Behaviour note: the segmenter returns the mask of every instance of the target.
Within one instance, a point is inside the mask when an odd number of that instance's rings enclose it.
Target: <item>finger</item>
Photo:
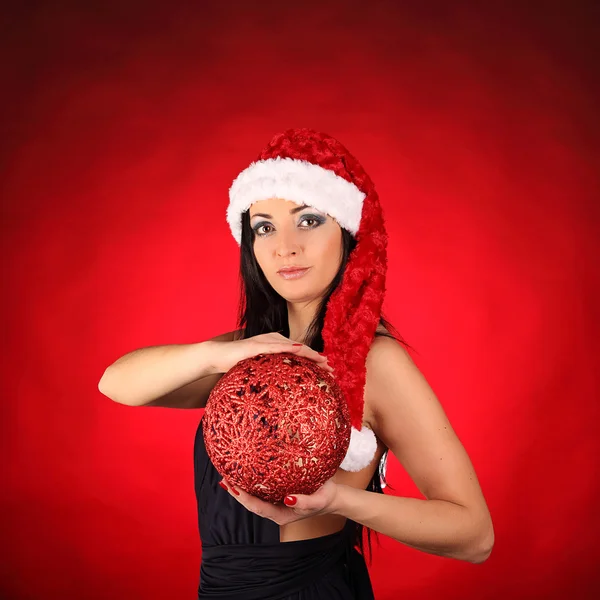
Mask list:
[[[283,343],[279,344],[273,346],[272,350],[275,354],[275,352],[292,352],[299,353],[302,349],[302,344]]]
[[[262,504],[262,501],[258,498],[248,493],[242,489],[235,486],[228,481],[223,478],[222,483],[226,485],[230,494],[235,495],[236,499],[250,509],[250,505]]]
[[[330,364],[329,366],[328,357],[326,356],[321,354],[317,354],[318,358],[318,360],[317,365],[331,373],[333,373],[334,369]]]
[[[279,524],[283,524],[290,520],[289,509],[282,506],[276,506],[257,497],[253,496],[242,490],[237,490],[236,487],[223,480],[229,488],[230,495],[236,494],[235,499],[248,510],[261,517],[273,520]]]
[[[327,361],[327,357],[324,355],[314,350],[306,345],[301,345],[299,348],[300,354],[316,362],[323,362]]]
[[[236,496],[240,496],[240,492],[235,489],[236,488],[223,479],[219,483],[220,486],[227,491],[231,493],[232,491]]]
[[[283,502],[285,506],[293,509],[297,514],[301,514],[305,512],[316,513],[322,508],[310,496],[299,494],[290,494],[284,498]]]
[[[333,369],[328,363],[328,357],[310,348],[309,346],[303,345],[301,349],[301,355],[305,356],[314,362],[325,370],[332,373]]]
[[[337,488],[332,477],[313,493],[309,495],[293,493],[285,497],[283,501],[285,505],[293,509],[297,513],[304,513],[319,514],[326,510],[334,501]]]
[[[271,352],[288,352],[292,351],[297,354],[303,356],[312,360],[324,369],[333,374],[333,368],[328,363],[328,358],[306,345],[298,343],[294,343],[292,344],[287,344],[283,345],[277,349],[273,348]]]

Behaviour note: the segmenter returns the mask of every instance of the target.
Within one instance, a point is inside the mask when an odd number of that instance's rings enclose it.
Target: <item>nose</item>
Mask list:
[[[277,256],[282,257],[292,255],[292,256],[297,254],[297,250],[288,246],[285,246],[279,245],[277,249]]]
[[[276,247],[276,252],[277,256],[282,257],[292,255],[296,255],[299,250],[299,246],[297,242],[295,234],[292,232],[281,232],[278,236]]]

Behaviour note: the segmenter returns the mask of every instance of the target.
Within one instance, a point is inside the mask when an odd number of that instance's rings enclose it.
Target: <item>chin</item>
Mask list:
[[[283,289],[275,289],[276,292],[283,298],[289,301],[298,301],[310,298],[313,295],[307,294],[307,290],[299,288],[295,290]]]
[[[296,283],[296,287],[276,286],[278,287],[272,286],[276,293],[280,295],[284,299],[291,302],[308,301],[315,297],[315,294],[309,293],[312,291]]]

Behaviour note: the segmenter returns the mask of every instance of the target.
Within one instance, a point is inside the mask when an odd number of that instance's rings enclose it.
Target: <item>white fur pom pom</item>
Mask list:
[[[340,466],[340,468],[346,471],[355,472],[359,471],[368,466],[374,458],[377,448],[377,441],[374,432],[364,424],[360,431],[352,427],[351,430],[351,437],[348,450],[344,459]]]

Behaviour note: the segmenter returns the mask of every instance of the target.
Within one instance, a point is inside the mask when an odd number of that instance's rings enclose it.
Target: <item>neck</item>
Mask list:
[[[311,300],[312,301],[299,303],[287,303],[288,313],[288,321],[290,334],[289,338],[294,341],[304,343],[307,330],[310,325],[315,318],[318,302]]]

